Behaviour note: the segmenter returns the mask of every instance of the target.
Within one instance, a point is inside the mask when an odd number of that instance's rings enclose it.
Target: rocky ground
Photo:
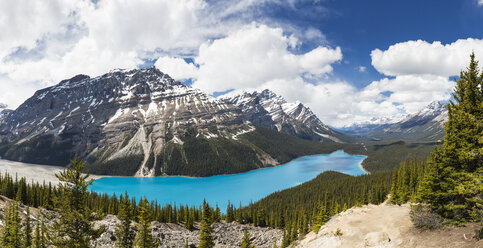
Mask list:
[[[223,223],[213,223],[215,247],[225,248],[232,247],[240,247],[245,228],[249,232],[253,244],[257,247],[273,247],[274,242],[280,245],[283,234],[281,230],[276,229],[256,227],[248,225],[239,224],[235,222],[231,223]],[[183,224],[177,224],[153,222],[152,227],[154,237],[160,241],[162,247],[184,247],[186,240],[188,244],[198,246],[199,230],[190,231],[184,228]],[[95,226],[106,225],[106,230],[96,242],[97,247],[115,247],[115,237],[114,233],[115,227],[119,222],[116,216],[108,215],[102,220],[96,221]]]
[[[274,241],[279,247],[281,243],[283,232],[277,229],[265,228],[239,224],[235,222],[231,223],[222,222],[213,224],[215,247],[224,248],[235,247],[239,247],[241,243],[245,228],[249,232],[253,244],[257,247],[273,247]],[[198,245],[198,240],[200,232],[197,228],[200,223],[195,223],[195,230],[189,232],[182,224],[160,223],[155,220],[152,224],[153,236],[160,241],[161,247],[165,248],[170,247],[184,247],[187,240],[192,247]],[[95,241],[95,247],[116,247],[115,243],[116,239],[114,230],[119,222],[116,216],[108,215],[101,220],[95,221],[94,226],[97,228],[105,224],[106,231]],[[11,200],[0,195],[0,234],[4,224],[3,221],[6,209]],[[30,208],[32,218],[34,221],[39,209],[34,208]],[[25,218],[25,206],[20,205],[20,212],[23,218]],[[50,210],[48,215],[55,215]]]
[[[472,223],[464,227],[446,227],[440,230],[432,231],[423,231],[414,227],[410,219],[409,214],[410,209],[408,204],[400,206],[385,203],[380,205],[368,205],[352,208],[334,217],[323,226],[317,234],[313,232],[309,233],[306,237],[295,244],[294,247],[306,248],[327,247],[325,248],[338,247],[348,247],[352,248],[373,247],[383,248],[396,247],[415,247],[419,248],[434,247],[443,247],[447,248],[451,247],[466,248],[483,247],[483,240],[478,241],[474,237],[475,231],[481,227],[479,224]]]

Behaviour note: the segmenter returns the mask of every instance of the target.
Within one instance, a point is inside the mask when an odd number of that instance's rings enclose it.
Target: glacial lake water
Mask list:
[[[256,201],[274,192],[292,187],[310,180],[325,171],[336,171],[354,176],[366,174],[358,165],[366,158],[363,156],[346,154],[342,151],[337,151],[330,154],[301,157],[279,166],[251,171],[239,174],[215,176],[203,178],[193,178],[176,176],[143,178],[137,177],[105,177],[94,181],[90,188],[96,192],[120,195],[127,191],[130,196],[134,196],[138,200],[144,196],[151,200],[156,200],[163,205],[169,203],[179,205],[200,205],[205,198],[212,207],[217,203],[221,210],[225,212],[228,201],[232,202],[237,208],[240,203],[244,206]]]

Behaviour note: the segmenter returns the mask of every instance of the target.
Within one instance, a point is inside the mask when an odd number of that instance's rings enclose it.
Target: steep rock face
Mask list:
[[[399,122],[392,124],[378,131],[372,132],[367,135],[369,138],[381,140],[399,139],[433,141],[442,139],[444,135],[444,124],[448,119],[448,113],[445,105],[440,102],[431,102],[428,106],[417,112],[408,116]]]
[[[139,70],[116,70],[95,78],[79,75],[53,86],[38,91],[18,108],[0,121],[0,156],[13,160],[45,164],[66,165],[75,153],[86,159],[90,172],[102,174],[149,176],[166,174],[175,175],[179,174],[205,176],[215,174],[233,173],[275,164],[273,160],[269,165],[260,157],[268,155],[260,151],[256,152],[247,145],[237,140],[237,136],[255,129],[253,125],[246,121],[238,108],[208,96],[200,91],[177,82],[155,68]],[[245,156],[232,156],[225,158],[228,148],[246,150]],[[217,167],[205,170],[207,166]],[[217,165],[208,165],[211,161]]]
[[[1,123],[3,118],[5,118],[8,114],[12,112],[12,110],[6,108],[9,107],[6,104],[0,103],[0,123]]]
[[[333,130],[322,122],[310,109],[298,101],[289,104],[285,99],[271,91],[267,89],[261,92],[245,92],[241,94],[222,99],[230,104],[233,104],[241,108],[243,113],[248,120],[256,125],[258,125],[275,130],[297,136],[304,139],[323,141],[329,141],[342,142],[348,139],[348,137]]]

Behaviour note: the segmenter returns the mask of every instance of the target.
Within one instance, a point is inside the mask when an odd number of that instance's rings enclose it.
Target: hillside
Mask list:
[[[6,159],[30,163],[66,166],[76,153],[87,162],[87,168],[92,174],[135,176],[152,176],[169,175],[206,176],[237,173],[255,169],[278,165],[299,156],[321,153],[328,153],[342,148],[335,137],[321,135],[317,141],[303,140],[276,129],[272,132],[264,131],[255,125],[243,113],[242,109],[223,100],[213,98],[199,90],[182,84],[155,68],[137,70],[115,70],[95,78],[84,75],[78,75],[70,79],[64,80],[58,84],[38,91],[15,110],[0,118],[0,156]],[[305,122],[297,122],[298,127],[309,130],[313,127],[321,132],[333,132],[318,119],[309,109],[300,104],[286,112],[301,117]],[[324,139],[323,144],[315,142]]]
[[[419,111],[410,115],[396,123],[391,124],[387,124],[365,135],[369,140],[398,140],[421,141],[434,141],[441,140],[444,136],[444,124],[448,119],[448,113],[444,104],[440,102],[433,102]]]
[[[328,248],[337,247],[377,247],[381,248],[398,247],[439,247],[470,248],[483,246],[483,240],[478,241],[474,238],[475,230],[479,229],[479,224],[469,224],[465,227],[446,227],[442,230],[428,231],[422,231],[415,228],[412,223],[409,215],[410,209],[408,204],[399,206],[385,203],[379,205],[367,205],[352,208],[333,217],[320,229],[318,233],[311,232],[305,236],[302,240],[296,242],[294,246],[301,248],[311,248],[324,247]],[[342,235],[335,234],[339,228]]]
[[[260,92],[246,92],[221,99],[230,104],[240,107],[244,116],[248,120],[254,124],[296,136],[304,139],[329,142],[337,142],[339,143],[351,141],[352,138],[336,131],[323,123],[309,108],[299,101],[293,102],[288,102],[282,97],[267,89]]]

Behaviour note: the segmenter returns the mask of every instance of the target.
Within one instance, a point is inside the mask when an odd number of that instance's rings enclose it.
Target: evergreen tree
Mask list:
[[[314,222],[314,225],[312,226],[312,230],[317,233],[323,224],[327,221],[328,217],[326,205],[323,203],[321,203],[319,207],[319,209],[318,213]]]
[[[12,201],[9,205],[6,212],[5,219],[5,224],[2,236],[2,247],[9,248],[18,248],[23,247],[22,245],[21,224],[21,220],[19,214],[19,207],[17,201]]]
[[[221,220],[221,211],[218,205],[219,204],[216,204],[216,208],[214,213],[215,219],[214,217],[214,222],[220,222]]]
[[[58,187],[61,194],[57,199],[59,206],[58,212],[60,217],[54,222],[53,227],[55,235],[52,241],[55,246],[70,248],[81,248],[90,246],[90,241],[94,239],[100,235],[100,231],[94,230],[92,224],[89,219],[91,212],[87,204],[88,191],[88,186],[91,185],[93,180],[87,180],[90,174],[82,174],[85,163],[76,156],[71,162],[71,166],[55,176],[62,182]]]
[[[139,211],[137,228],[138,232],[136,238],[136,246],[142,248],[150,248],[155,247],[155,245],[154,241],[150,227],[152,219],[151,213],[149,211],[149,207],[148,202],[146,198],[145,198],[140,201],[139,206]]]
[[[131,227],[131,223],[133,219],[130,201],[128,197],[127,192],[125,192],[125,195],[120,197],[118,216],[120,222],[115,231],[117,238],[116,244],[118,247],[127,248],[133,247],[134,237],[135,239],[135,234]]]
[[[35,248],[46,248],[48,247],[46,235],[47,229],[43,220],[42,218],[41,220],[41,213],[39,212],[37,216],[36,226],[35,229],[34,233],[33,242],[32,246]]]
[[[41,243],[41,238],[40,221],[40,214],[38,214],[37,217],[36,225],[34,233],[33,243],[33,247],[36,248],[42,248]]]
[[[422,183],[419,196],[422,201],[430,204],[432,209],[444,217],[459,222],[467,220],[482,221],[483,198],[480,196],[483,189],[483,91],[483,73],[479,74],[478,64],[473,53],[470,57],[470,64],[466,71],[462,71],[453,94],[454,100],[447,105],[449,119],[445,126],[445,136],[443,146],[432,153],[429,170]]]
[[[32,245],[32,231],[31,222],[30,218],[31,218],[30,212],[30,208],[27,206],[26,210],[26,214],[25,225],[23,232],[24,232],[24,243],[25,247],[31,247]]]
[[[202,220],[200,226],[200,233],[199,240],[200,240],[198,248],[209,248],[214,247],[214,241],[212,235],[213,230],[211,226],[210,209],[209,205],[205,201],[203,204],[203,213]]]
[[[289,246],[290,244],[290,240],[289,236],[291,235],[287,234],[286,230],[284,228],[283,232],[283,236],[281,246],[281,248],[285,248]]]
[[[188,208],[188,206],[186,206],[184,214],[184,227],[189,230],[192,231],[194,228],[194,216],[192,214],[192,210],[191,212]]]
[[[239,247],[242,248],[254,248],[254,247],[251,243],[250,236],[247,230],[245,228],[244,233],[241,246]]]

